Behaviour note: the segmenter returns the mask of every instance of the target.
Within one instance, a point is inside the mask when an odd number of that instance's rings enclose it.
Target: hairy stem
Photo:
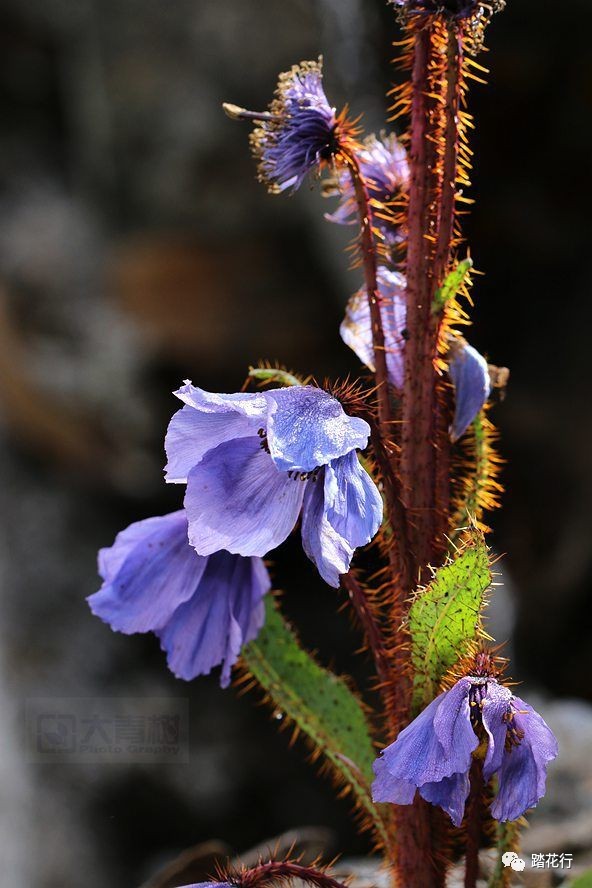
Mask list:
[[[388,442],[391,434],[393,420],[389,390],[384,331],[380,309],[380,297],[377,276],[377,261],[372,212],[368,190],[357,157],[352,151],[343,157],[349,170],[357,204],[361,231],[360,239],[365,280],[370,311],[375,372],[377,387],[378,413],[381,434],[384,442]]]
[[[460,94],[460,72],[462,61],[462,48],[459,36],[452,28],[448,34],[447,48],[445,114],[443,171],[437,242],[434,265],[434,281],[436,288],[442,285],[450,259],[450,252],[454,231],[457,169],[458,165],[458,117]]]
[[[298,879],[318,888],[347,888],[344,884],[327,875],[323,870],[316,869],[312,866],[304,866],[294,862],[286,861],[270,861],[252,868],[233,873],[228,876],[229,883],[237,888],[259,888],[274,882]]]
[[[433,98],[429,97],[430,88],[429,71],[432,47],[432,25],[416,33],[412,74],[413,97],[411,111],[411,136],[410,155],[411,181],[409,201],[407,261],[407,340],[405,354],[405,378],[403,395],[401,473],[410,526],[410,541],[416,574],[425,569],[430,557],[433,538],[433,493],[434,463],[433,416],[435,373],[434,367],[435,341],[431,311],[432,269],[432,217],[434,141],[434,121]]]
[[[390,665],[382,630],[369,604],[366,592],[352,572],[341,576],[341,583],[347,592],[365,636],[369,648],[372,654],[375,665],[377,676],[382,686],[386,684],[390,677]]]
[[[454,109],[441,109],[436,94],[441,84],[434,81],[434,70],[439,61],[436,57],[439,37],[430,25],[415,33],[412,76],[411,135],[410,155],[411,181],[409,201],[407,261],[407,335],[402,415],[401,462],[401,478],[408,522],[413,578],[421,581],[426,578],[428,562],[435,563],[438,553],[436,544],[437,528],[443,522],[437,511],[438,494],[437,475],[438,445],[445,449],[450,445],[437,434],[437,373],[435,368],[439,320],[432,311],[437,255],[445,257],[444,268],[447,262],[454,223],[438,177],[445,175],[455,182],[456,150],[450,153],[446,145],[439,165],[437,151],[438,137],[442,135],[442,114],[455,116]],[[412,805],[397,812],[398,861],[396,866],[399,883],[406,888],[440,888],[445,884],[445,858],[438,855],[438,815],[419,797]],[[447,464],[446,453],[441,453],[440,461]]]

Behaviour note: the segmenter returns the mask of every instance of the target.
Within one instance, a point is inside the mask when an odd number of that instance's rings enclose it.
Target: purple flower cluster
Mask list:
[[[360,464],[356,451],[367,444],[370,429],[364,420],[348,416],[335,398],[313,386],[297,386],[260,393],[214,394],[186,383],[176,394],[184,404],[171,421],[166,438],[168,483],[186,483],[185,510],[135,523],[119,534],[112,546],[99,552],[99,570],[104,585],[89,600],[92,611],[114,629],[125,633],[154,632],[159,638],[174,674],[188,680],[222,663],[221,685],[226,686],[242,646],[256,637],[264,618],[262,599],[272,585],[261,557],[285,540],[302,514],[302,546],[328,584],[338,587],[340,575],[347,572],[355,549],[371,541],[382,521],[382,499],[373,481]]]
[[[453,341],[449,356],[449,374],[455,390],[455,412],[450,430],[451,440],[456,441],[464,434],[489,398],[491,391],[491,383],[486,359],[462,339]],[[385,339],[386,358],[390,384],[400,391],[404,381],[404,367],[406,315],[406,301],[405,296],[406,280],[402,274],[381,266],[377,273],[380,301],[380,309]],[[373,370],[374,359],[370,312],[366,288],[362,287],[350,300],[340,330],[343,340],[356,354],[363,363]]]
[[[469,774],[475,751],[482,741],[488,742],[483,766],[483,779],[488,782],[495,774],[498,779],[497,793],[491,808],[492,817],[500,821],[515,820],[536,805],[545,792],[547,764],[557,756],[557,742],[549,727],[535,710],[492,677],[468,676],[461,679],[449,690],[441,694],[412,722],[399,735],[395,742],[385,749],[374,765],[376,778],[373,785],[373,801],[407,805],[412,803],[417,791],[425,800],[447,812],[456,826],[460,826],[470,788]]]
[[[275,192],[282,192],[288,189],[297,190],[310,172],[329,162],[338,154],[342,140],[347,137],[350,128],[344,118],[336,114],[336,109],[330,106],[323,88],[322,59],[316,61],[302,62],[280,76],[276,93],[268,115],[261,115],[251,136],[251,145],[259,166],[259,177]]]
[[[393,226],[388,211],[389,206],[401,192],[408,189],[410,174],[407,153],[394,134],[379,137],[373,135],[369,136],[357,154],[362,174],[367,184],[369,195],[373,203],[375,224],[387,243],[394,243],[400,241],[400,236]],[[340,202],[335,212],[324,216],[327,220],[338,224],[353,225],[358,221],[358,212],[351,177],[345,170],[339,177]]]

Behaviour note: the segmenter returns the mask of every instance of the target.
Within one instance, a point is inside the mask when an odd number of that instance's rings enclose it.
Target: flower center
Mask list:
[[[260,446],[262,450],[264,450],[268,454],[270,454],[270,451],[268,443],[267,436],[265,429],[260,428],[257,433],[258,436],[261,440]]]
[[[300,481],[309,481],[316,482],[318,478],[320,471],[320,467],[317,467],[311,471],[307,472],[302,472],[295,470],[291,470],[287,472],[288,477],[293,480]]]
[[[312,470],[307,472],[303,472],[296,470],[291,470],[287,472],[288,478],[295,481],[309,481],[316,482],[322,467],[316,467]],[[270,455],[270,451],[266,432],[264,428],[260,428],[257,432],[257,434],[260,439],[260,448]]]
[[[510,710],[504,715],[504,720],[507,724],[507,731],[505,741],[505,749],[509,752],[514,747],[519,746],[524,736],[524,731],[516,726],[514,719],[514,713]]]

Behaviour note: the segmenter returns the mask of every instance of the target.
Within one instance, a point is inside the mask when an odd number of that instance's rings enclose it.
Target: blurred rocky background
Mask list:
[[[178,507],[181,491],[162,484],[163,432],[176,403],[170,393],[184,377],[219,390],[237,390],[249,364],[265,357],[317,376],[344,374],[357,366],[336,333],[346,299],[357,285],[341,254],[350,234],[324,223],[322,197],[306,189],[291,199],[271,199],[255,181],[245,130],[220,113],[224,99],[257,108],[267,105],[279,70],[324,53],[328,94],[338,103],[348,100],[370,130],[384,126],[395,23],[381,0],[0,0],[0,482],[2,509],[0,548],[0,854],[3,883],[14,888],[127,888],[145,883],[185,849],[213,838],[224,842],[225,854],[237,853],[287,829],[318,824],[330,829],[329,851],[363,855],[368,846],[352,832],[347,808],[277,731],[255,699],[219,690],[215,676],[186,685],[169,676],[155,638],[115,636],[89,613],[84,597],[97,589],[95,555],[126,523]],[[473,89],[472,108],[477,116],[475,190],[478,202],[465,226],[478,268],[473,342],[493,361],[513,370],[508,398],[496,411],[507,459],[505,509],[493,518],[506,586],[492,615],[499,641],[510,638],[514,674],[535,694],[566,747],[528,839],[533,851],[571,851],[584,863],[592,832],[592,728],[590,675],[592,488],[589,336],[592,320],[589,265],[592,119],[592,60],[588,40],[592,8],[587,0],[545,5],[536,0],[511,0],[489,32],[491,85]],[[92,697],[183,697],[191,702],[190,765],[55,765],[28,763],[22,727],[27,698]],[[339,669],[352,669],[363,683],[367,672],[344,614],[336,616],[336,593],[321,584],[295,544],[278,555],[276,577],[305,641]]]

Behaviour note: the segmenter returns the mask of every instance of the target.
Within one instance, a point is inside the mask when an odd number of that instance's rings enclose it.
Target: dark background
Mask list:
[[[398,35],[391,10],[380,0],[6,0],[0,4],[0,488],[2,492],[0,682],[3,721],[0,763],[0,843],[11,886],[135,886],[185,847],[216,836],[237,852],[295,825],[325,824],[335,829],[334,851],[365,852],[365,840],[355,838],[346,806],[287,743],[254,700],[218,690],[215,676],[185,685],[171,678],[154,638],[116,636],[90,615],[84,597],[96,590],[95,552],[129,522],[178,507],[180,492],[161,483],[163,429],[176,406],[170,392],[187,376],[206,389],[237,391],[249,364],[266,357],[320,378],[357,368],[336,333],[347,297],[358,284],[341,251],[350,235],[323,222],[329,204],[308,188],[292,198],[272,199],[255,180],[245,129],[221,113],[222,100],[262,109],[270,99],[278,72],[303,59],[325,54],[327,93],[337,106],[348,100],[369,131],[384,127],[392,41]],[[474,194],[479,200],[464,227],[478,268],[472,341],[492,362],[512,368],[508,397],[495,411],[507,462],[503,511],[493,516],[495,549],[502,554],[505,585],[493,614],[500,642],[511,635],[514,675],[545,696],[590,698],[592,476],[589,396],[592,61],[588,41],[592,10],[588,0],[564,4],[511,0],[488,33],[490,85],[472,90],[471,109],[476,115]],[[192,702],[190,766],[28,766],[23,755],[22,714],[26,697],[185,696]],[[336,594],[321,583],[295,543],[287,545],[277,557],[276,579],[306,642],[337,668],[366,675],[345,615],[335,616]]]

